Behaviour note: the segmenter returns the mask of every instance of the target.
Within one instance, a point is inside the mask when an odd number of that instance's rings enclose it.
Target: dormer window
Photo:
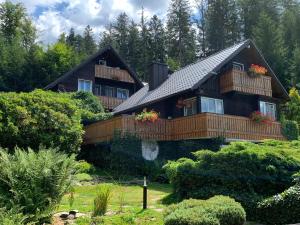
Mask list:
[[[99,65],[107,66],[105,65],[107,65],[106,60],[99,60]]]
[[[244,64],[236,62],[233,62],[233,70],[244,71]]]

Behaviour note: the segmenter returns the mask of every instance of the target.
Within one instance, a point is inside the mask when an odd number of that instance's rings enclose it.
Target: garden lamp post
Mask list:
[[[143,191],[143,209],[147,209],[147,183],[146,176],[144,176],[144,180]]]

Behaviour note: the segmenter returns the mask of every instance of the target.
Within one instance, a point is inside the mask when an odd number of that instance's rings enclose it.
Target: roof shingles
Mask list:
[[[181,69],[177,71],[170,75],[168,79],[158,87],[150,92],[148,91],[149,87],[147,85],[137,92],[127,100],[118,106],[114,109],[114,113],[119,113],[124,112],[137,107],[145,105],[150,103],[184,91],[190,90],[202,80],[209,74],[215,70],[230,57],[241,50],[245,45],[249,43],[249,39],[245,41],[231,47],[221,51],[207,58],[200,60]]]

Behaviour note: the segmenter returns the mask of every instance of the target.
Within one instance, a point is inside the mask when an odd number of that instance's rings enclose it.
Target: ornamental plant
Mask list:
[[[143,122],[151,122],[153,123],[158,120],[159,116],[159,112],[158,114],[157,112],[153,110],[149,111],[148,112],[146,108],[141,112],[142,113],[137,114],[135,119],[138,121]]]
[[[258,111],[256,111],[252,113],[250,117],[251,120],[255,122],[260,124],[264,124],[271,125],[273,121],[274,120],[269,117],[270,116],[265,115],[262,113]]]
[[[251,64],[251,65],[249,69],[249,74],[251,75],[258,76],[262,75],[266,75],[267,71],[267,69],[265,67],[254,64]]]

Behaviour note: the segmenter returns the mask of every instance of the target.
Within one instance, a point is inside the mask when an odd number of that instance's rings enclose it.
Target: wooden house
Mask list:
[[[228,141],[237,140],[243,140],[258,141],[264,139],[284,139],[278,119],[278,105],[288,99],[288,94],[254,43],[249,39],[178,70],[169,75],[167,65],[159,63],[153,63],[149,68],[150,82],[113,110],[114,118],[86,126],[85,143],[90,144],[107,141],[111,139],[115,130],[134,133],[143,140],[170,141],[223,137]],[[159,119],[154,122],[137,122],[136,117],[144,109],[153,110],[159,113]],[[261,74],[253,72],[253,67],[258,67],[263,70]],[[261,118],[255,119],[255,112]],[[264,123],[265,118],[269,119],[268,123]]]
[[[45,89],[56,91],[65,92],[88,91],[99,97],[100,100],[105,108],[110,111],[114,108],[122,103],[126,100],[143,86],[142,82],[138,78],[134,71],[130,68],[111,46],[103,49],[93,55],[70,71],[65,74],[47,86]]]

